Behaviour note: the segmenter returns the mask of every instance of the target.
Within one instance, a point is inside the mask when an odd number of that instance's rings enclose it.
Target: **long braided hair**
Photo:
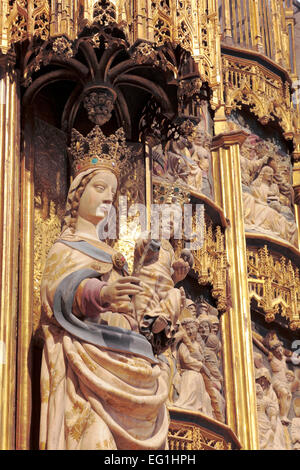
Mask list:
[[[80,182],[79,186],[72,191],[68,194],[67,205],[68,208],[65,214],[63,225],[63,230],[68,227],[73,234],[75,232],[77,219],[80,200],[85,189],[87,185],[91,180],[95,174],[95,171],[84,176]]]

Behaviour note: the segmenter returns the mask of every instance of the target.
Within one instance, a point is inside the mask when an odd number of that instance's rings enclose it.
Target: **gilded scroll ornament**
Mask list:
[[[275,320],[276,314],[287,319],[290,329],[294,331],[300,328],[300,318],[299,314],[300,308],[300,286],[299,269],[295,267],[291,261],[282,256],[281,258],[276,257],[270,253],[266,245],[258,250],[247,248],[249,294],[251,299],[255,299],[265,314],[265,321],[270,322]]]

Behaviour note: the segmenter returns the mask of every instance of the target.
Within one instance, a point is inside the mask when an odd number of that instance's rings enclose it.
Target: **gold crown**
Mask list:
[[[176,184],[176,182],[172,184],[164,182],[160,183],[155,182],[153,186],[153,197],[154,203],[159,204],[168,204],[177,203],[182,204],[190,202],[190,194],[187,189],[186,189],[180,185]]]
[[[103,133],[100,126],[96,125],[86,137],[82,136],[77,130],[72,129],[71,138],[71,144],[68,150],[71,160],[73,175],[75,177],[80,173],[89,169],[95,169],[99,168],[103,169],[107,169],[111,171],[117,176],[119,176],[122,168],[128,159],[130,151],[126,144],[125,134],[123,128],[118,129],[115,133],[107,137]]]

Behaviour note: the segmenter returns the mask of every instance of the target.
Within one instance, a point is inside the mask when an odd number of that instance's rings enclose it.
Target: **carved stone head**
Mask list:
[[[108,88],[99,88],[92,91],[85,96],[83,102],[85,108],[88,114],[89,119],[94,123],[101,126],[110,120],[111,118],[114,107],[116,96],[113,91]]]

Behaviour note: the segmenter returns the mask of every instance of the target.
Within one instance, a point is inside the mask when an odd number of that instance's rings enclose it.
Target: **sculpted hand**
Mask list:
[[[140,281],[137,277],[131,276],[121,278],[114,282],[106,286],[102,287],[100,294],[100,301],[102,305],[108,304],[115,310],[125,313],[132,311],[132,308],[130,296],[137,294],[143,291],[143,289],[140,285]]]
[[[172,277],[174,284],[175,284],[183,280],[187,275],[190,270],[190,266],[189,263],[180,258],[180,259],[174,262],[172,266],[174,272],[172,276]]]

